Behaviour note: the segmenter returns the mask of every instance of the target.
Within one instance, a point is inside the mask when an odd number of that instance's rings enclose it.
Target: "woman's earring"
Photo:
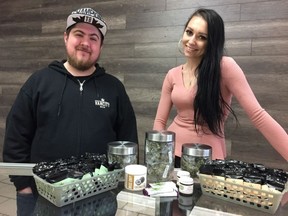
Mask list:
[[[182,44],[182,40],[180,37],[180,40],[178,42],[178,50],[183,56],[184,53]]]

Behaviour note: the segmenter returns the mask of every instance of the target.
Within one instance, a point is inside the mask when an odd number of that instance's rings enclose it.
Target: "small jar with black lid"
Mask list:
[[[190,172],[191,177],[195,178],[196,176],[197,178],[197,173],[199,170],[200,166],[204,164],[207,160],[211,160],[212,154],[212,147],[204,144],[201,144],[187,143],[182,145],[181,167],[181,169]]]

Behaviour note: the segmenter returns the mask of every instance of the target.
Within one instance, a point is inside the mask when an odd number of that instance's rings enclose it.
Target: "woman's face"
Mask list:
[[[189,22],[183,34],[182,41],[184,55],[189,58],[200,59],[202,59],[205,53],[207,45],[208,31],[207,23],[202,17],[198,16],[194,16]]]

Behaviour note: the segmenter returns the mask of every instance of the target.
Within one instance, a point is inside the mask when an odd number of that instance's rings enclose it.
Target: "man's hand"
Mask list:
[[[23,194],[31,194],[32,192],[32,191],[31,187],[26,187],[28,188],[25,188],[21,190],[18,191],[18,193]]]

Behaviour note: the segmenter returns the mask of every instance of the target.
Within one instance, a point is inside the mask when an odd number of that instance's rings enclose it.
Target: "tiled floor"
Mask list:
[[[14,185],[11,183],[7,175],[0,174],[0,216],[15,216],[16,214],[16,194]]]

